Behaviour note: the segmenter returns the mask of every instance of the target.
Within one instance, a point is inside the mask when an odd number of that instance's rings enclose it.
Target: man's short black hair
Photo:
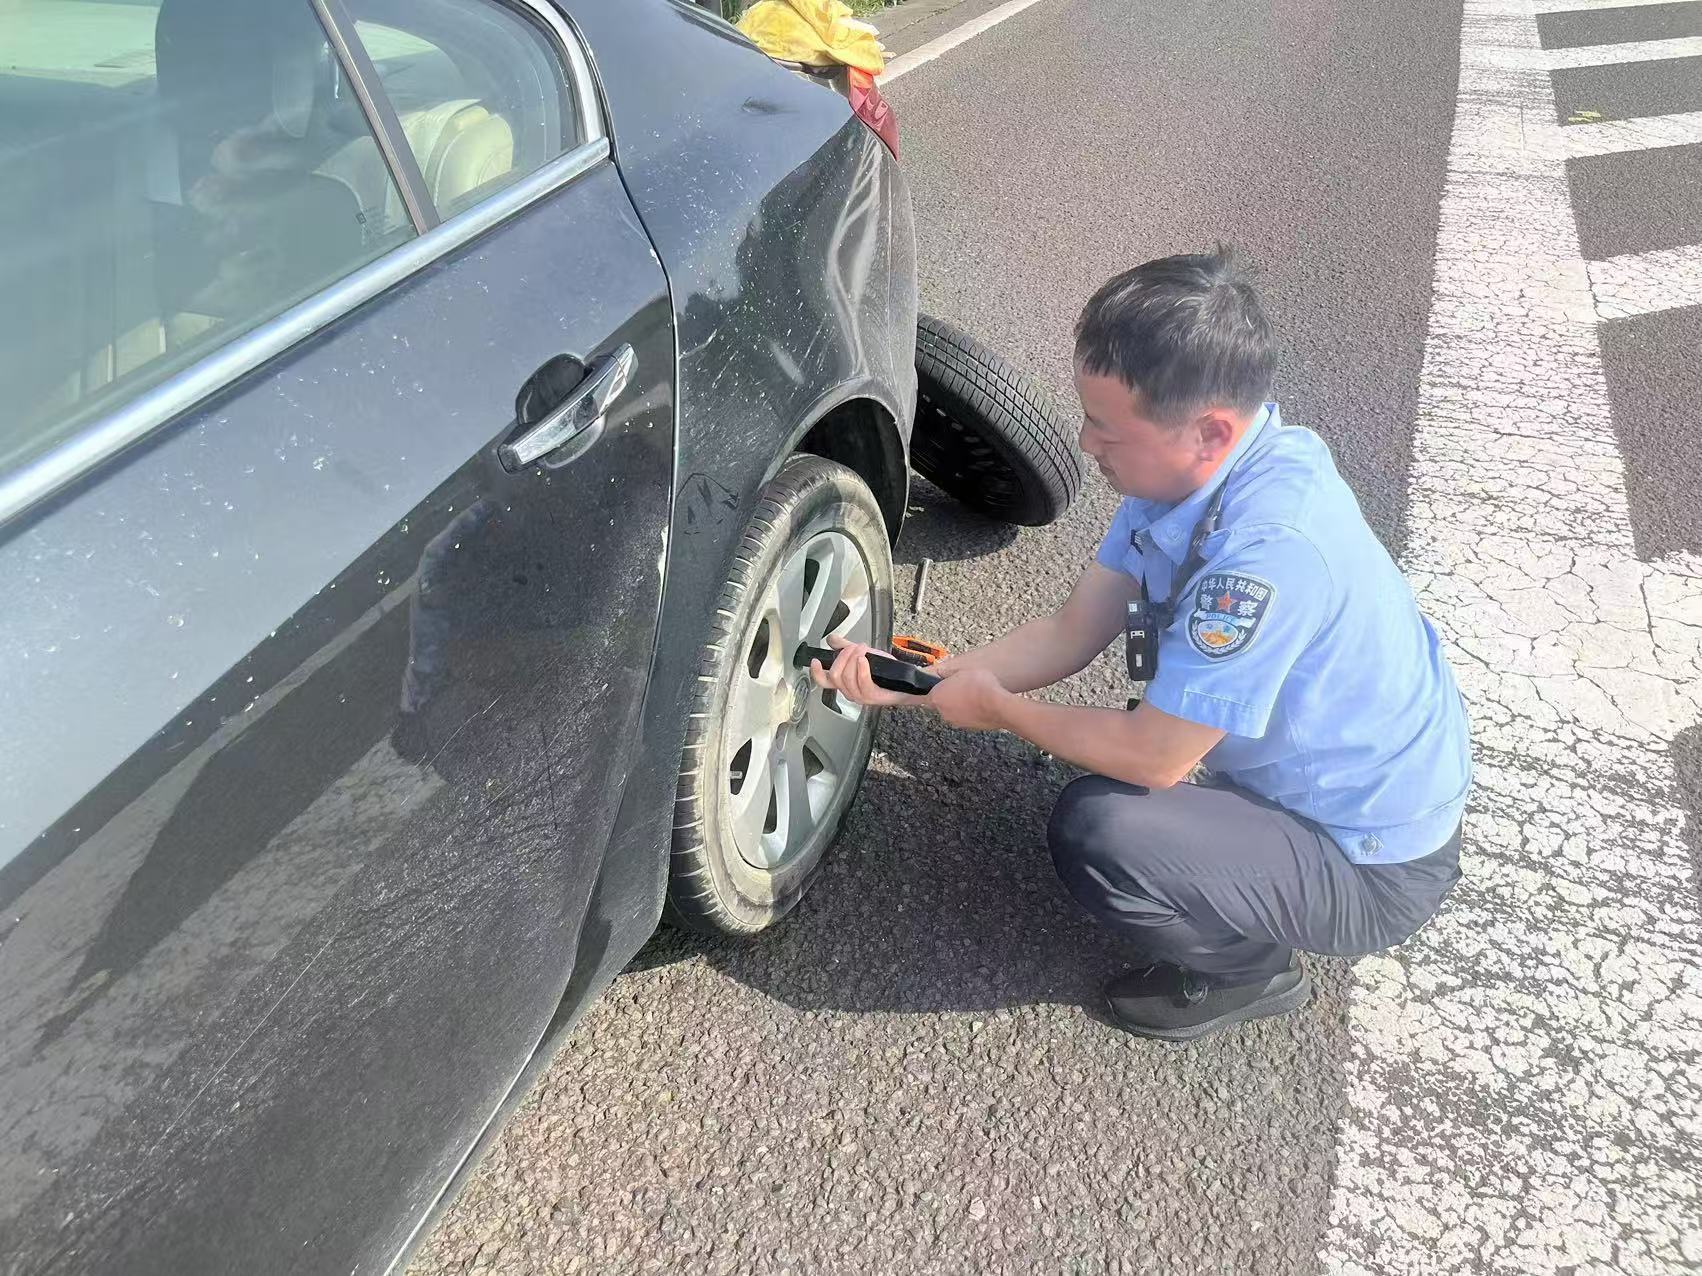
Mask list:
[[[1110,279],[1087,303],[1076,326],[1076,361],[1087,374],[1113,376],[1142,395],[1146,411],[1158,421],[1179,424],[1211,406],[1225,407],[1240,413],[1253,413],[1269,396],[1275,361],[1273,332],[1249,279],[1229,249],[1220,245],[1212,253],[1177,255],[1151,261]]]

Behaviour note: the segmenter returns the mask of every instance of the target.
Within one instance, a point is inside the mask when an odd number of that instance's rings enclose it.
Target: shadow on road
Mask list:
[[[1095,1006],[1099,982],[1132,958],[1120,941],[1080,914],[1054,877],[1046,846],[1046,823],[1057,794],[1074,772],[1010,738],[953,732],[922,711],[889,711],[879,733],[876,762],[817,883],[792,918],[756,943],[710,940],[663,929],[634,963],[651,967],[699,954],[728,976],[800,1010],[915,1012],[980,1011],[1052,1001]]]
[[[1098,984],[1129,957],[1116,938],[1081,915],[1055,879],[1046,845],[1046,824],[1057,794],[1075,772],[1014,738],[954,731],[924,710],[888,710],[878,730],[876,758],[825,867],[794,915],[756,941],[717,940],[662,928],[627,968],[644,969],[699,955],[727,975],[799,1010],[919,1012],[973,1011],[1044,1002],[1096,1003]],[[1010,545],[1019,529],[977,515],[922,478],[914,478],[905,528],[893,558],[900,565],[982,558]]]
[[[894,549],[894,564],[915,566],[925,557],[937,561],[964,561],[988,556],[1010,545],[1019,536],[1019,528],[987,518],[969,509],[926,480],[913,474],[906,519],[898,545]]]

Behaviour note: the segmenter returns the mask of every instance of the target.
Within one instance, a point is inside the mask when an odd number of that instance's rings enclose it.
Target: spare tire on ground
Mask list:
[[[917,413],[910,463],[917,472],[966,506],[1001,522],[1030,526],[1048,525],[1069,509],[1081,490],[1083,473],[1073,427],[1066,424],[1051,393],[1037,380],[951,324],[925,314],[919,316],[916,362],[919,381]]]

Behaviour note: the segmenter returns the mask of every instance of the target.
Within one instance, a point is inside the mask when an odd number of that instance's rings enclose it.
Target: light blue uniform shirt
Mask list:
[[[1212,772],[1323,826],[1351,861],[1392,864],[1424,856],[1444,846],[1461,819],[1471,779],[1468,726],[1463,703],[1435,632],[1419,610],[1409,585],[1370,529],[1323,441],[1308,429],[1282,426],[1275,403],[1266,405],[1213,480],[1176,506],[1125,498],[1097,556],[1102,565],[1145,580],[1151,599],[1166,600],[1215,490],[1226,483],[1218,530],[1202,546],[1203,569],[1183,585],[1172,622],[1160,636],[1158,671],[1144,698],[1171,715],[1228,732],[1204,760]]]

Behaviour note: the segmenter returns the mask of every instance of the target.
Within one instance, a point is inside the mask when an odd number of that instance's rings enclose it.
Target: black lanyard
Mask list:
[[[1196,526],[1190,540],[1188,553],[1173,581],[1169,599],[1161,603],[1152,603],[1145,579],[1144,555],[1138,540],[1140,532],[1131,532],[1131,545],[1141,557],[1140,583],[1143,597],[1147,598],[1160,630],[1167,629],[1174,620],[1177,599],[1183,586],[1204,566],[1203,549],[1205,541],[1217,530],[1222,504],[1230,476],[1226,473],[1211,500],[1204,516]]]

